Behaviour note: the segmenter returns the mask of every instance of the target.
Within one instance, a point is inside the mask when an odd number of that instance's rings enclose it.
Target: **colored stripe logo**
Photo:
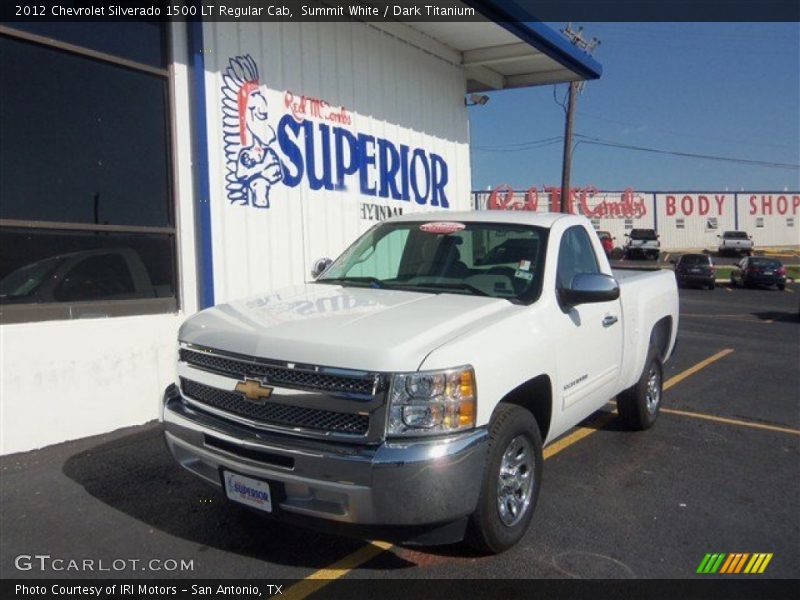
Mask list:
[[[707,553],[702,560],[695,573],[702,574],[763,574],[767,566],[773,557],[773,553]]]

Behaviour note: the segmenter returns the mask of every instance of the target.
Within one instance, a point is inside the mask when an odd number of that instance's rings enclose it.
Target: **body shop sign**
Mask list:
[[[331,105],[324,100],[284,91],[282,113],[275,115],[267,99],[268,91],[260,84],[257,64],[250,55],[232,57],[222,76],[221,103],[224,149],[226,162],[226,195],[231,205],[269,208],[271,201],[282,196],[279,190],[303,185],[312,190],[337,191],[449,209],[447,191],[449,176],[448,163],[438,154],[355,129],[353,114],[344,107]]]

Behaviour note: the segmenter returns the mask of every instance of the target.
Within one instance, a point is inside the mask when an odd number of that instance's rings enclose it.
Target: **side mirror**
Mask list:
[[[558,289],[559,297],[563,305],[572,306],[585,303],[594,303],[612,301],[619,298],[620,293],[617,281],[609,275],[598,273],[585,273],[575,275],[569,287]]]
[[[327,258],[321,258],[315,261],[314,265],[312,267],[311,274],[312,278],[316,280],[332,263],[332,259],[325,257]]]

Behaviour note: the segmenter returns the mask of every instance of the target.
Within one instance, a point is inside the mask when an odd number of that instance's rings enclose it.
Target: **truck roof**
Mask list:
[[[549,228],[558,220],[567,219],[584,220],[574,215],[560,213],[504,210],[478,210],[474,211],[442,211],[409,213],[387,220],[391,222],[418,221],[436,221],[485,222],[532,225]]]

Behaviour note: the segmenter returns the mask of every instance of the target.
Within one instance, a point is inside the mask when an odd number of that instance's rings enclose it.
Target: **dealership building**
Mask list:
[[[461,23],[321,22],[29,23],[0,25],[0,70],[3,90],[0,105],[0,370],[0,452],[8,454],[154,420],[163,390],[175,377],[177,331],[186,317],[210,305],[303,283],[317,257],[336,256],[361,233],[388,215],[434,210],[469,209],[472,205],[467,94],[597,78],[601,66],[547,26],[504,18],[502,1],[472,2],[490,21]]]

